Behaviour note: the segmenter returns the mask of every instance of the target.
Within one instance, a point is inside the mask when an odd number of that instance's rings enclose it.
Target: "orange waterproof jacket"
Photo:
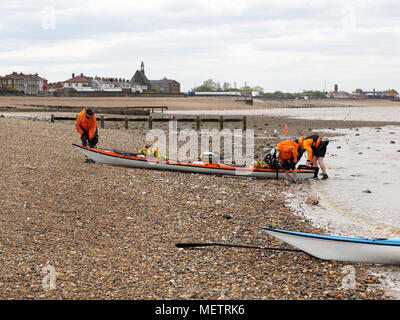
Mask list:
[[[277,145],[276,149],[280,151],[279,158],[281,161],[293,158],[297,163],[299,144],[291,140],[286,140],[277,144]]]
[[[84,133],[83,129],[89,133],[89,139],[93,138],[97,127],[97,123],[96,116],[93,114],[90,119],[86,119],[86,111],[84,108],[79,114],[77,117],[75,125],[77,131],[82,135]]]
[[[306,138],[302,137],[298,140],[299,145],[306,149],[307,153],[307,161],[309,161],[311,163],[313,160],[313,156],[314,150],[316,150],[322,140],[322,138],[317,135],[313,135],[311,136]]]

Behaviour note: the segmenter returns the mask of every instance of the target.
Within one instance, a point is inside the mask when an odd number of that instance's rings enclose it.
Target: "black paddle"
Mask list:
[[[234,244],[214,243],[176,243],[175,246],[179,248],[201,247],[208,246],[213,246],[230,247],[247,248],[256,249],[269,250],[282,251],[299,252],[303,252],[302,250],[294,249],[279,248],[271,247],[258,246],[244,245]]]

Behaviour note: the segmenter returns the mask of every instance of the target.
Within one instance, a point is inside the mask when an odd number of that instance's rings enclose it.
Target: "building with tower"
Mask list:
[[[149,80],[145,74],[144,64],[145,63],[141,62],[140,70],[137,70],[133,76],[130,81],[132,85],[147,87],[147,91],[151,93],[177,94],[181,93],[180,92],[180,83],[175,80],[164,78],[160,80]]]

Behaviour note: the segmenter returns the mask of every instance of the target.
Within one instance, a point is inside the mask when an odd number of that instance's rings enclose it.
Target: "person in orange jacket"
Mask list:
[[[329,141],[323,141],[321,137],[317,135],[312,135],[305,138],[301,137],[297,140],[298,144],[307,150],[307,165],[310,166],[316,167],[319,165],[322,171],[322,175],[323,175],[322,179],[329,179],[326,171],[326,167],[324,163],[324,158],[327,150],[327,146],[329,143]],[[314,177],[317,178],[317,176]]]
[[[285,172],[285,175],[288,180],[290,180],[289,170],[292,170],[293,176],[293,181],[296,182],[297,178],[296,165],[304,152],[304,149],[300,147],[300,145],[294,141],[290,140],[285,140],[279,143],[278,143],[276,147],[274,152],[276,157],[280,160],[282,166]]]
[[[96,117],[92,109],[88,108],[81,111],[77,117],[75,124],[76,129],[80,135],[83,146],[88,146],[94,149],[98,142],[99,138],[98,139],[97,121]],[[87,158],[86,157],[85,162],[95,162]]]

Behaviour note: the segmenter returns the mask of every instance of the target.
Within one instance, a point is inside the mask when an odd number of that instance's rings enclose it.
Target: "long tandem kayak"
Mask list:
[[[198,161],[192,162],[183,162],[168,160],[161,160],[157,158],[147,158],[137,154],[114,150],[95,149],[74,144],[72,145],[86,156],[96,162],[116,166],[150,169],[176,171],[193,173],[210,174],[253,177],[267,179],[281,179],[285,177],[283,168],[278,170],[269,168],[262,168],[251,166],[238,166],[221,163],[211,163]],[[297,179],[313,179],[316,168],[297,169]]]

